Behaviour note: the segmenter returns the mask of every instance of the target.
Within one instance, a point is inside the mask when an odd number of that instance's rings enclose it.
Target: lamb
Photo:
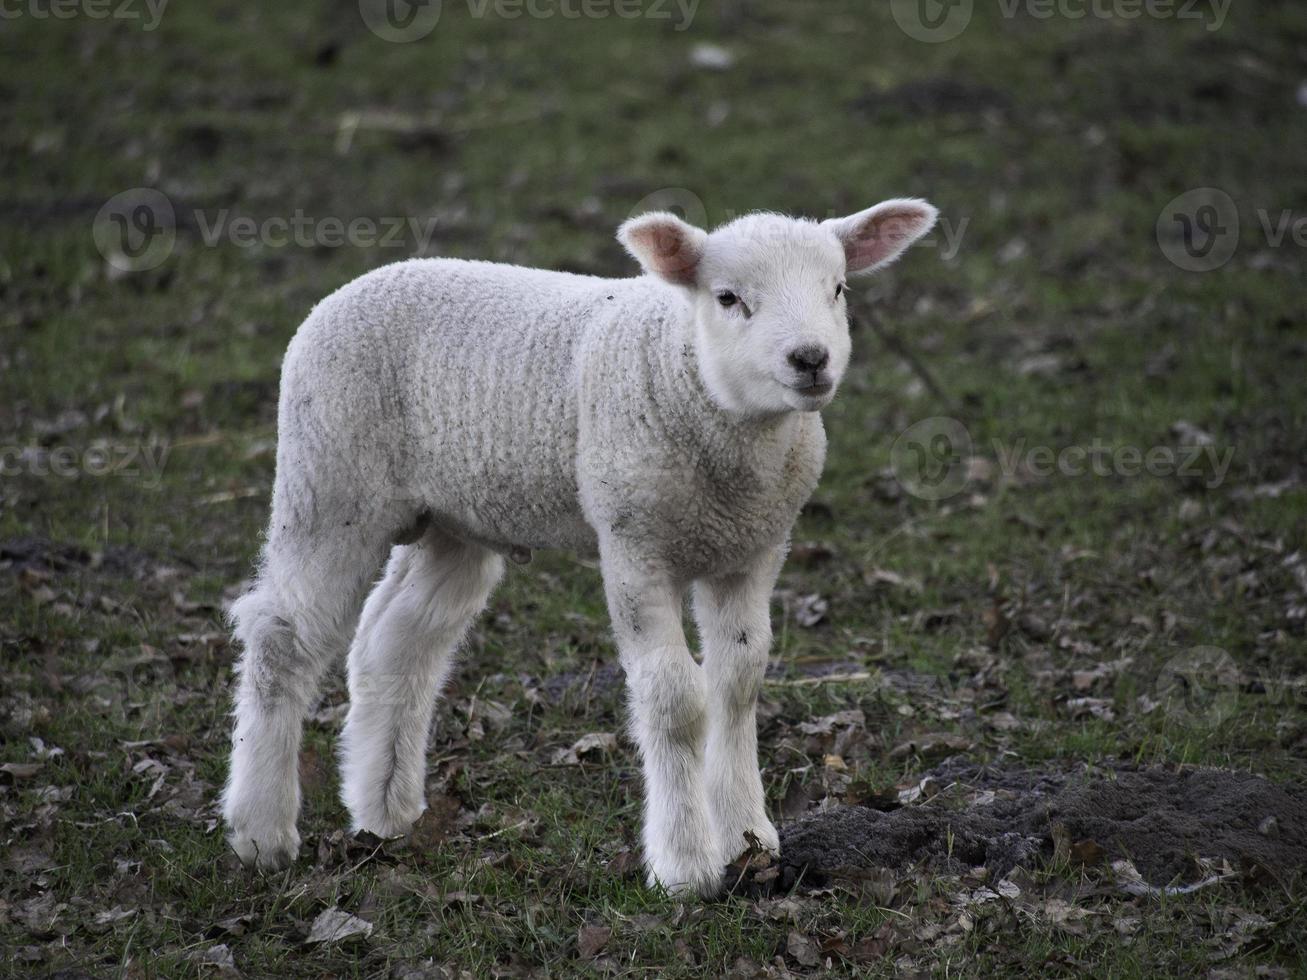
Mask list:
[[[937,211],[923,200],[895,198],[845,218],[817,221],[763,213],[743,216],[709,233],[662,211],[630,219],[617,234],[645,274],[618,280],[454,259],[414,259],[378,268],[340,289],[315,307],[289,344],[281,375],[275,484],[269,525],[255,584],[230,609],[240,646],[231,767],[222,805],[232,845],[244,862],[275,870],[295,858],[299,844],[297,759],[303,720],[326,668],[348,647],[349,711],[342,737],[342,796],[355,828],[386,837],[405,834],[424,809],[425,752],[433,703],[450,673],[454,650],[504,572],[504,558],[524,561],[535,548],[599,555],[611,621],[628,685],[632,733],[642,756],[645,796],[643,843],[649,882],[676,894],[712,896],[750,837],[776,852],[779,838],[767,812],[757,757],[755,709],[770,645],[769,601],[797,514],[818,483],[826,449],[820,410],[832,400],[850,355],[844,277],[886,266],[933,226]],[[692,589],[703,663],[691,655],[682,624],[683,596]]]

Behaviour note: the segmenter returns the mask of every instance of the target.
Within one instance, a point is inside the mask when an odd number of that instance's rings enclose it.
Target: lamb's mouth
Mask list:
[[[827,382],[820,382],[807,385],[787,385],[791,390],[805,397],[814,398],[824,397],[832,392],[834,388],[833,383]]]

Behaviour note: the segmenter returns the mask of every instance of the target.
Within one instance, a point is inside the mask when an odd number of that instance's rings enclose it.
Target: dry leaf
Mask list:
[[[42,768],[43,764],[39,762],[27,763],[10,762],[0,765],[0,771],[11,776],[15,781],[34,777]]]
[[[829,604],[827,600],[818,594],[810,594],[797,597],[793,606],[793,616],[799,626],[807,628],[815,627],[825,619],[829,610]]]
[[[579,929],[577,941],[578,953],[581,957],[590,958],[597,956],[611,938],[612,929],[606,925],[586,924]]]
[[[331,908],[320,913],[312,924],[307,941],[310,944],[338,942],[356,937],[365,938],[371,935],[373,928],[371,923],[337,908]]]
[[[1076,935],[1085,935],[1087,931],[1083,921],[1090,915],[1089,911],[1084,908],[1072,905],[1064,900],[1056,898],[1052,898],[1045,901],[1042,908],[1042,912],[1048,920],[1064,931]]]
[[[996,648],[1011,629],[1011,623],[1000,603],[996,601],[981,615],[986,631],[986,642],[989,647]]]
[[[805,735],[822,739],[822,744],[833,744],[824,737],[854,729],[866,729],[866,716],[860,709],[850,709],[824,716],[805,722],[800,722],[797,726],[799,732]]]
[[[598,732],[584,735],[568,749],[560,749],[553,754],[552,762],[556,765],[579,765],[585,757],[609,755],[617,749],[617,737],[612,733]]]
[[[898,794],[899,803],[905,805],[915,802],[920,799],[928,799],[934,796],[939,792],[940,786],[939,780],[931,776],[926,776],[918,784],[902,790]]]
[[[967,751],[974,744],[964,736],[951,733],[932,733],[894,747],[890,753],[890,759],[901,759],[915,754],[925,757],[943,755]]]
[[[727,71],[735,64],[735,57],[730,51],[722,46],[705,42],[697,44],[691,49],[689,61],[692,66],[699,69],[714,71]]]
[[[1192,423],[1185,420],[1178,420],[1170,426],[1170,433],[1181,445],[1204,446],[1211,446],[1214,441],[1211,435]]]
[[[140,910],[134,908],[116,907],[96,913],[92,921],[93,925],[99,927],[106,927],[136,916]]]
[[[215,931],[219,934],[224,934],[239,937],[245,934],[255,919],[252,913],[244,913],[217,922],[209,934],[212,938]]]
[[[429,798],[427,808],[419,818],[410,832],[407,839],[410,847],[418,849],[433,849],[450,837],[457,828],[458,820],[462,812],[462,803],[456,798],[441,793]]]
[[[1023,722],[1010,712],[1003,711],[983,716],[984,722],[997,731],[1006,732],[1016,731],[1023,727]]]
[[[1106,699],[1087,697],[1067,699],[1064,706],[1073,719],[1090,716],[1111,722],[1115,718],[1112,702]]]
[[[801,965],[807,967],[816,967],[820,962],[820,957],[816,945],[812,939],[793,929],[788,935],[787,944],[787,951],[792,958]]]
[[[864,572],[864,581],[869,585],[882,585],[897,588],[901,588],[918,595],[923,591],[922,583],[916,579],[904,576],[891,570],[877,568]]]
[[[1103,847],[1091,839],[1084,839],[1071,844],[1069,850],[1069,856],[1072,861],[1081,865],[1092,866],[1099,864],[1104,858],[1106,853]]]
[[[1122,891],[1132,895],[1153,897],[1189,894],[1198,890],[1232,880],[1238,876],[1227,866],[1218,873],[1210,875],[1194,883],[1178,886],[1154,886],[1145,881],[1131,861],[1124,859],[1112,863],[1111,868]]]
[[[639,869],[642,864],[638,853],[629,848],[622,848],[606,865],[607,870],[613,874],[620,876],[624,876]]]
[[[216,970],[220,975],[228,977],[239,977],[240,974],[236,967],[233,954],[229,947],[225,944],[217,944],[204,950],[194,950],[186,958],[201,969]]]

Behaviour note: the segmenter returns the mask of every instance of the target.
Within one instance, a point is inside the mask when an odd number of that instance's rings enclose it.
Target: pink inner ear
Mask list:
[[[843,238],[848,268],[853,271],[871,268],[893,259],[919,237],[923,227],[929,220],[929,214],[921,209],[910,205],[901,205],[875,211]]]
[[[697,265],[700,257],[697,249],[685,233],[685,229],[672,223],[652,223],[632,230],[631,238],[650,270],[664,279],[686,285],[693,284]]]

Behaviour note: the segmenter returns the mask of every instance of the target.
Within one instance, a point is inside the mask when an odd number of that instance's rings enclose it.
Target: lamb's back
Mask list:
[[[587,329],[611,312],[641,280],[611,280],[483,262],[427,258],[382,267],[341,288],[317,306],[291,343],[283,373],[280,440],[308,450],[317,462],[326,454],[339,477],[387,500],[412,501],[448,527],[501,546],[593,548],[593,537],[579,508],[575,469],[577,426],[577,355]]]

